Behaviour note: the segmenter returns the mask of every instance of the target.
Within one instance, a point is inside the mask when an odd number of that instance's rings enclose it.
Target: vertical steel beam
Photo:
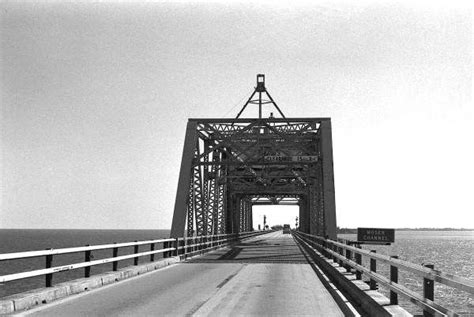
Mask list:
[[[337,239],[336,230],[336,212],[335,199],[334,176],[333,159],[332,136],[331,120],[323,120],[320,124],[321,155],[323,174],[323,185],[324,213],[327,236],[331,239]]]
[[[224,164],[219,167],[219,205],[218,209],[219,217],[219,234],[229,233],[228,228],[228,198],[227,174],[228,170],[225,164],[227,160],[227,156],[225,152],[222,152],[220,158],[220,162]]]
[[[245,198],[244,203],[244,217],[243,222],[244,226],[243,230],[244,232],[248,232],[251,231],[251,203],[249,198]]]
[[[208,176],[209,180],[208,209],[209,215],[208,220],[209,230],[210,234],[217,234],[218,230],[218,221],[219,213],[218,215],[219,193],[219,187],[217,183],[218,175],[218,165],[220,154],[216,151],[212,151],[212,162],[216,165],[212,165],[211,171]]]
[[[203,188],[203,183],[202,170],[201,166],[196,164],[193,168],[193,184],[194,206],[195,210],[196,230],[198,236],[206,235],[207,223],[207,210],[205,210],[205,194]],[[196,142],[195,158],[199,157],[199,141]]]
[[[189,187],[189,195],[187,199],[187,236],[190,237],[194,235],[194,191],[193,184],[194,183],[190,182]]]
[[[303,205],[304,207],[304,200],[302,197],[299,201],[298,205],[299,209],[299,226],[298,230],[302,232],[306,232],[304,230],[304,225],[305,225],[303,216],[304,214]]]
[[[305,233],[310,233],[310,222],[309,201],[309,195],[305,195],[300,201],[300,214],[299,218],[300,226],[300,231],[304,232]]]
[[[245,201],[242,197],[240,200],[239,198],[239,212],[238,225],[239,231],[237,232],[244,232],[245,230]]]
[[[202,231],[203,235],[207,235],[210,234],[209,226],[212,220],[212,214],[210,214],[209,188],[209,184],[210,180],[209,175],[209,166],[204,164],[202,175],[203,182],[202,183],[202,214],[203,218]],[[208,142],[204,141],[204,145],[203,152],[205,152],[208,150],[209,144]],[[209,162],[209,154],[204,155],[204,162],[207,163]]]
[[[230,188],[226,188],[225,193],[225,197],[224,202],[226,210],[225,215],[225,233],[227,234],[234,233],[233,221],[234,203],[235,198],[234,197],[229,189]]]
[[[233,228],[232,233],[238,233],[240,232],[240,228],[241,202],[241,197],[236,197],[238,196],[234,195],[234,199],[232,199],[233,204],[232,205],[232,209],[231,213],[233,214]]]
[[[184,236],[185,225],[186,221],[187,205],[192,172],[192,164],[196,141],[197,141],[197,121],[188,121],[186,131],[184,145],[179,178],[172,225],[170,236],[175,238]]]
[[[318,183],[316,183],[311,185],[309,189],[308,210],[309,216],[308,214],[309,226],[309,233],[313,235],[324,235],[319,231],[320,223],[320,203],[319,205],[321,195],[319,191],[319,187]]]
[[[218,224],[217,233],[220,234],[225,233],[226,227],[226,225],[225,200],[224,196],[225,192],[225,187],[224,185],[220,185],[216,188],[218,188],[218,212],[217,210],[218,216]]]
[[[254,230],[253,225],[253,206],[250,200],[249,205],[249,221],[250,231],[253,231]]]

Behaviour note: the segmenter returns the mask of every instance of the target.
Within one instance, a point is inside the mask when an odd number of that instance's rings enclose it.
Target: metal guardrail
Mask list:
[[[349,245],[349,240],[344,243],[304,233],[295,231],[294,234],[313,247],[326,257],[332,259],[337,262],[349,272],[354,270],[356,274],[356,279],[361,280],[363,273],[370,278],[370,289],[376,289],[377,282],[390,290],[390,305],[398,305],[398,295],[405,297],[411,302],[423,309],[424,316],[459,316],[456,313],[434,302],[434,281],[474,295],[474,281],[461,277],[441,272],[430,265],[423,266],[408,262],[397,258],[379,254]],[[398,269],[410,272],[422,278],[423,278],[423,296],[398,283]],[[390,277],[385,277],[377,272],[377,260],[390,265]],[[368,268],[362,265],[362,256],[369,259],[370,267]]]
[[[108,263],[112,263],[112,271],[118,271],[118,261],[130,259],[134,259],[134,266],[138,265],[138,258],[146,256],[150,256],[150,263],[155,260],[154,255],[162,253],[164,258],[172,256],[182,256],[186,257],[206,252],[219,247],[222,247],[234,241],[269,232],[267,231],[255,231],[236,234],[224,234],[208,236],[160,239],[131,242],[69,248],[53,249],[49,249],[38,251],[17,252],[4,254],[0,254],[0,261],[25,259],[36,257],[45,257],[45,268],[0,276],[0,283],[2,283],[39,276],[45,275],[45,286],[50,288],[53,284],[53,274],[66,271],[84,268],[84,277],[90,277],[91,271],[91,267],[94,266]],[[59,266],[53,266],[53,256],[80,252],[84,252],[84,262],[68,264]],[[92,260],[92,251],[112,249],[112,257],[96,260]],[[133,253],[119,256],[118,253],[119,248],[134,246]],[[139,247],[145,245],[150,245],[150,251],[139,252]],[[155,248],[158,244],[162,248]]]

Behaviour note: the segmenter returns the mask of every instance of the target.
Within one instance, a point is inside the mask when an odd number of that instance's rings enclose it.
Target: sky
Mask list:
[[[267,89],[287,117],[332,117],[337,220],[340,227],[474,227],[474,183],[474,108],[472,102],[472,7],[463,2],[364,1],[356,5],[346,1],[304,2],[140,2],[4,2],[0,3],[1,143],[0,228],[162,229],[171,225],[186,123],[188,118],[234,118],[255,87],[256,74],[265,73]],[[257,212],[268,214],[270,224],[294,222],[295,209],[268,208]],[[245,116],[256,116],[256,109],[249,109]],[[270,109],[264,109],[264,116],[268,116]]]

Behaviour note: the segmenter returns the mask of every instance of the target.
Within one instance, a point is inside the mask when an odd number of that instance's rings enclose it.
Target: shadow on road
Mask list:
[[[223,248],[189,260],[185,263],[286,263],[307,264],[307,261],[291,235],[285,235],[282,234],[265,238],[258,238],[237,243],[229,247]]]

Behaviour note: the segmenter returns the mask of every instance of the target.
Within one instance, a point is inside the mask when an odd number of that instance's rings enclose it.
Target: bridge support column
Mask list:
[[[231,215],[231,233],[239,233],[240,231],[240,224],[241,204],[241,199],[240,197],[236,195],[232,195],[231,198],[230,217]]]
[[[322,166],[323,188],[324,213],[326,234],[330,239],[336,239],[337,237],[335,196],[334,180],[333,159],[331,120],[323,120],[320,125]]]
[[[308,200],[307,196],[305,196],[301,198],[299,205],[299,230],[302,232],[306,233],[310,233],[309,226],[309,221],[310,214],[309,209]]]
[[[195,147],[197,139],[197,121],[188,121],[186,131],[182,158],[179,178],[172,225],[170,236],[173,237],[183,237],[184,235],[189,196],[190,191],[191,173],[192,162],[195,150]]]

